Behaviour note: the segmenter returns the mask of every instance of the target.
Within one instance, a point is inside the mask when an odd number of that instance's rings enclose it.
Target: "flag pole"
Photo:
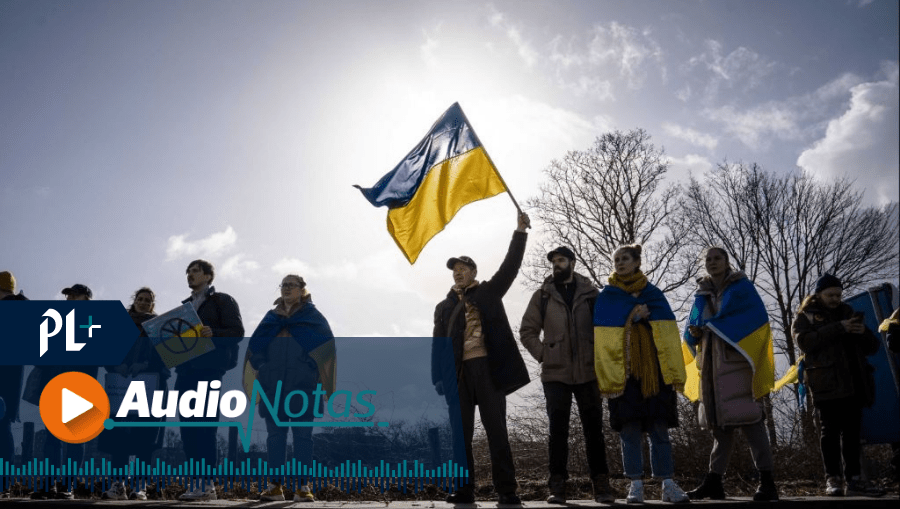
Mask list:
[[[491,165],[495,173],[505,188],[514,205],[519,213],[522,214],[523,212],[505,181],[499,171],[497,167],[492,160],[488,152],[478,136],[472,124],[468,119],[464,111],[460,106],[459,108],[467,125],[471,130],[473,135],[478,142]]]

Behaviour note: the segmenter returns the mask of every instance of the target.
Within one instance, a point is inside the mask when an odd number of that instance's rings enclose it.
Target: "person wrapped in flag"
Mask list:
[[[297,274],[287,274],[281,281],[279,298],[274,302],[275,308],[267,312],[253,334],[248,345],[250,363],[256,371],[256,378],[267,395],[273,402],[280,382],[282,398],[294,390],[313,395],[319,385],[325,392],[325,398],[319,401],[323,404],[336,390],[336,350],[334,336],[327,320],[313,303],[304,279]],[[287,464],[287,436],[290,429],[293,435],[293,456],[299,465],[312,465],[313,455],[312,426],[286,427],[278,424],[294,421],[310,423],[315,419],[315,412],[324,412],[324,408],[314,408],[314,404],[302,398],[292,398],[289,408],[287,401],[277,409],[277,415],[273,415],[265,404],[260,403],[259,412],[265,421],[267,433],[266,446],[269,465],[275,468]],[[306,478],[301,477],[294,491],[293,502],[315,501]],[[261,494],[261,501],[285,501],[282,482],[274,482],[272,487]]]
[[[371,204],[377,207],[388,206],[387,229],[411,265],[415,262],[425,245],[450,222],[458,211],[467,204],[509,191],[458,103],[454,103],[435,123],[426,135],[400,163],[370,188],[357,187]]]
[[[662,291],[650,283],[640,269],[642,249],[640,245],[621,246],[613,255],[614,271],[597,298],[594,311],[594,366],[601,394],[609,399],[610,426],[620,434],[624,470],[631,483],[626,503],[640,503],[644,501],[642,477],[643,471],[642,437],[645,432],[649,437],[652,475],[662,480],[662,502],[685,502],[689,499],[674,480],[674,465],[668,428],[678,426],[677,401],[676,391],[682,390],[685,379],[685,371],[679,347],[680,340],[674,314]]]
[[[778,492],[772,476],[773,460],[769,439],[764,422],[765,412],[760,399],[771,391],[774,385],[774,362],[771,330],[766,309],[753,284],[744,273],[731,269],[727,252],[719,247],[706,248],[703,258],[707,275],[700,278],[684,339],[683,350],[690,382],[685,393],[693,401],[699,400],[698,415],[700,426],[711,431],[715,442],[710,456],[709,470],[700,486],[688,493],[691,499],[725,499],[722,481],[735,440],[735,429],[741,429],[749,445],[755,465],[760,474],[760,484],[753,498],[756,502],[778,500]]]

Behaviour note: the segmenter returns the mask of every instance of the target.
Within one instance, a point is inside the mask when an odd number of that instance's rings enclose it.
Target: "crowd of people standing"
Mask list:
[[[680,331],[666,295],[641,272],[642,246],[625,244],[612,254],[612,272],[601,289],[576,270],[579,256],[565,245],[546,253],[552,272],[532,295],[518,329],[521,345],[539,364],[548,421],[548,503],[567,503],[569,428],[573,397],[579,412],[594,501],[608,504],[617,498],[609,477],[604,434],[603,399],[607,401],[610,427],[620,436],[622,469],[630,482],[625,502],[644,502],[643,442],[649,442],[650,474],[661,482],[661,501],[671,503],[725,498],[723,479],[738,429],[746,438],[760,479],[753,501],[779,500],[762,399],[774,388],[774,370],[765,360],[772,357],[772,339],[765,307],[751,280],[731,266],[728,253],[720,247],[707,248],[701,257],[706,274],[697,280],[694,305],[686,328]],[[474,503],[476,482],[472,443],[477,406],[489,445],[493,485],[501,505],[520,504],[512,451],[507,432],[506,397],[531,382],[502,300],[519,273],[527,242],[528,216],[520,212],[507,254],[493,277],[479,282],[477,263],[469,256],[450,257],[445,266],[452,271],[453,287],[435,308],[431,373],[435,391],[448,399],[452,432],[464,445],[464,455],[453,459],[469,468],[470,480],[455,487],[446,501],[456,504]],[[875,353],[881,343],[842,298],[843,285],[839,278],[825,273],[799,308],[791,331],[805,357],[804,381],[810,390],[819,421],[827,496],[877,494],[860,478],[860,431],[863,408],[873,403],[872,369],[865,358]],[[315,308],[303,277],[290,273],[280,281],[281,294],[252,335],[248,345],[249,362],[266,391],[282,383],[282,391],[311,391],[320,383],[329,395],[335,390],[335,340],[326,318]],[[212,286],[216,269],[206,260],[193,260],[186,269],[190,303],[201,321],[199,335],[215,339],[215,350],[176,366],[175,390],[193,390],[200,382],[218,381],[238,364],[239,343],[246,333],[236,300]],[[677,394],[685,392],[689,364],[699,377],[696,392],[699,425],[711,433],[713,443],[708,472],[700,485],[687,493],[673,480],[676,467],[668,430],[679,425]],[[18,417],[21,401],[36,404],[35,395],[56,374],[75,369],[97,378],[99,367],[43,366],[35,368],[25,382],[23,366],[0,371],[0,395],[7,408],[0,422],[0,458],[13,457],[11,425]],[[150,390],[166,388],[171,373],[143,331],[120,365],[106,366],[107,377],[146,377]],[[157,427],[122,427],[102,433],[97,446],[117,463],[126,463],[131,455],[148,459],[157,443]],[[277,416],[261,410],[267,429],[267,459],[272,466],[286,462],[288,429],[277,424],[288,420],[313,421],[313,410],[282,409]],[[185,456],[216,465],[216,427],[180,427]],[[128,312],[138,327],[155,317],[155,293],[144,286],[134,293]],[[312,427],[292,427],[294,459],[305,464],[312,462]],[[0,273],[0,300],[25,299],[9,271]],[[207,481],[182,495],[185,500],[216,500],[215,486]],[[61,291],[70,300],[91,300],[92,290],[78,283]],[[61,443],[50,435],[44,443],[44,457],[59,460]],[[294,502],[315,500],[305,478],[294,489]],[[281,481],[262,494],[263,500],[286,500]],[[45,498],[72,498],[72,493],[49,486],[42,493]],[[105,497],[127,498],[127,487],[117,482]],[[80,463],[84,447],[69,446],[68,457]],[[215,422],[217,417],[181,418],[198,422]],[[896,337],[896,311],[888,333]],[[132,498],[144,498],[143,492],[132,490]]]

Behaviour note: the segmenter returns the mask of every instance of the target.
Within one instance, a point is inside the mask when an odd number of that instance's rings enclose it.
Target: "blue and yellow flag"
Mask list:
[[[624,391],[627,380],[630,376],[625,341],[625,326],[629,315],[636,305],[646,304],[650,312],[649,322],[664,383],[672,385],[680,392],[686,381],[685,369],[679,349],[679,334],[675,316],[661,290],[651,284],[647,284],[637,298],[614,285],[605,285],[596,299],[593,318],[594,332],[594,366],[600,393],[607,398],[619,397]]]
[[[423,139],[395,168],[385,175],[372,187],[367,189],[356,186],[375,207],[385,206],[389,208],[387,223],[388,231],[411,264],[415,262],[425,245],[450,222],[458,211],[467,204],[505,192],[507,189],[472,128],[458,103],[454,103],[437,121]]]
[[[706,326],[720,338],[728,343],[744,356],[751,365],[753,372],[753,394],[756,399],[760,398],[771,392],[774,386],[774,360],[772,340],[772,334],[766,309],[752,282],[744,277],[727,286],[722,296],[718,313],[712,316],[703,316],[707,306],[708,295],[697,293],[687,325]],[[698,340],[691,335],[686,328],[683,334],[683,354],[688,376],[684,394],[694,402],[699,398],[699,372],[696,365],[696,348]]]

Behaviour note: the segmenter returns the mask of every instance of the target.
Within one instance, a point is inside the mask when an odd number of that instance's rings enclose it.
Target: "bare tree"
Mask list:
[[[692,225],[689,232],[693,243],[699,246],[720,245],[731,253],[733,264],[754,281],[769,306],[778,351],[786,355],[791,365],[797,361],[796,347],[790,333],[796,310],[821,274],[828,272],[841,278],[848,291],[862,289],[871,283],[897,279],[898,267],[898,204],[894,203],[880,208],[863,206],[861,194],[847,178],[824,183],[803,172],[780,175],[765,171],[756,164],[726,163],[706,175],[702,182],[692,178],[686,193],[681,222]]]
[[[731,163],[723,162],[700,181],[692,179],[686,192],[681,221],[690,225],[690,239],[698,252],[703,246],[720,245],[731,254],[733,264],[755,282],[769,309],[776,353],[784,354],[791,365],[797,363],[797,349],[790,331],[796,312],[802,300],[812,289],[815,279],[827,271],[841,278],[847,290],[861,289],[870,283],[896,279],[898,274],[898,205],[894,203],[882,208],[863,207],[861,195],[847,178],[824,183],[803,172],[780,175],[765,171],[756,164]],[[810,416],[801,419],[805,436],[815,435]],[[771,443],[776,444],[777,431],[774,418],[769,418],[768,425]],[[768,396],[765,401],[767,414],[771,416],[777,412]]]
[[[546,254],[550,245],[564,244],[571,247],[578,257],[579,269],[601,287],[612,270],[611,256],[618,247],[625,244],[641,243],[644,247],[642,270],[650,280],[664,291],[671,291],[684,285],[696,271],[696,263],[684,256],[682,225],[672,222],[680,191],[677,186],[663,184],[668,165],[663,149],[657,149],[650,141],[650,136],[641,128],[624,133],[617,131],[601,135],[588,150],[568,152],[560,162],[555,160],[545,169],[546,181],[542,186],[540,195],[527,201],[528,208],[541,220],[546,236],[545,242],[530,251],[525,273],[531,286],[539,286],[547,272]]]

